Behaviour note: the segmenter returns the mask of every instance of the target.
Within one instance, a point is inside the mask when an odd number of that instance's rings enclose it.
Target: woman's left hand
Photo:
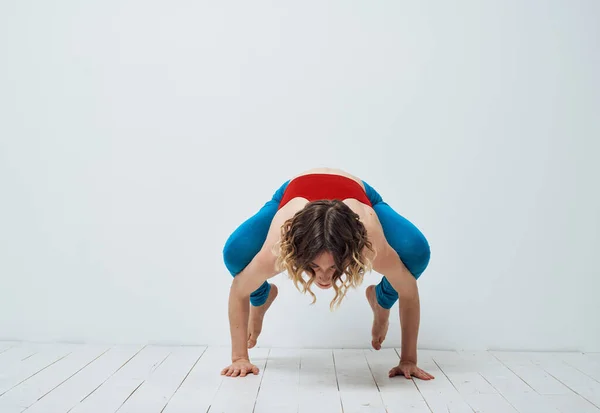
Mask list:
[[[429,380],[434,379],[434,376],[417,367],[416,363],[410,362],[403,362],[401,361],[398,366],[392,368],[389,372],[389,378],[399,375],[404,375],[408,380],[413,376],[423,380]]]

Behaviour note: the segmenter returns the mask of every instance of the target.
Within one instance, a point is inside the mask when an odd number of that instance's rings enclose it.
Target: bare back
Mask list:
[[[363,184],[362,180],[355,176],[347,172],[340,169],[330,168],[314,168],[309,170],[308,170],[299,174],[292,178],[292,180],[298,177],[310,174],[329,174],[343,176],[351,179],[355,181],[365,190],[364,184]]]
[[[302,209],[309,203],[308,199],[299,197],[295,197],[288,202],[276,213],[271,223],[269,231],[261,252],[264,256],[268,256],[275,261],[275,256],[273,252],[274,246],[279,242],[281,235],[281,228],[284,223]],[[386,242],[383,236],[383,230],[375,212],[372,207],[361,202],[355,199],[346,199],[342,201],[359,215],[361,221],[365,227],[375,250],[378,250],[382,242]],[[340,175],[351,179],[359,183],[364,190],[365,188],[362,180],[346,172],[339,169],[329,168],[315,168],[294,176],[292,180],[298,177],[314,173],[325,174]],[[270,276],[277,275],[275,273]]]

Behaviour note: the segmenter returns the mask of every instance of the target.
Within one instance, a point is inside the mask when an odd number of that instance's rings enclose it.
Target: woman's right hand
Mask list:
[[[230,365],[221,371],[221,375],[232,376],[230,377],[235,377],[239,376],[244,377],[248,374],[252,373],[256,376],[259,372],[259,368],[248,361],[250,360],[241,359],[234,362]]]

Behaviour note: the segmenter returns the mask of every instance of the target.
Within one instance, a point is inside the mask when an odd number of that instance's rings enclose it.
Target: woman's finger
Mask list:
[[[428,380],[434,379],[435,377],[429,373],[424,371],[425,370],[421,370],[427,377]]]
[[[422,370],[420,369],[418,369],[415,375],[418,378],[424,380],[429,380],[430,378],[428,374]]]

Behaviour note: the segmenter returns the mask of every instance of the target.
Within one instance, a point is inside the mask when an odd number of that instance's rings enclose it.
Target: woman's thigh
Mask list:
[[[424,272],[428,265],[430,260],[430,246],[424,234],[411,222],[397,212],[397,211],[384,201],[380,194],[370,185],[365,183],[367,193],[380,222],[383,228],[384,234],[388,243],[397,253],[409,271],[417,278]]]
[[[241,272],[252,260],[262,247],[267,236],[273,218],[277,212],[280,201],[289,181],[287,181],[273,194],[272,198],[268,201],[252,216],[239,225],[228,238],[223,249],[223,256],[225,264],[230,273],[234,276]]]

